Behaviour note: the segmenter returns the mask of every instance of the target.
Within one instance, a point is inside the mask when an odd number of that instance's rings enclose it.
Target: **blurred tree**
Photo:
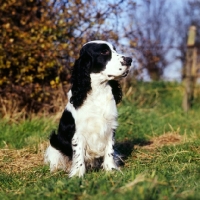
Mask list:
[[[102,2],[100,5],[97,1],[74,0],[8,0],[0,0],[0,92],[1,96],[8,96],[8,92],[18,94],[18,96],[23,97],[23,107],[28,101],[31,106],[35,105],[34,99],[45,103],[49,103],[48,98],[52,96],[48,93],[48,97],[44,95],[45,86],[50,85],[53,89],[61,83],[67,83],[70,76],[69,72],[73,64],[74,60],[78,57],[79,51],[83,44],[89,40],[94,39],[103,39],[117,41],[118,39],[117,35],[114,31],[114,26],[107,26],[107,19],[116,15],[120,9],[121,0],[112,3]]]
[[[174,14],[172,2],[164,0],[151,0],[153,1],[145,0],[141,0],[136,3],[130,2],[132,6],[131,12],[129,14],[129,22],[128,27],[130,28],[125,27],[126,33],[126,37],[130,39],[130,47],[134,48],[138,50],[142,53],[142,57],[139,59],[140,65],[143,69],[145,69],[152,80],[157,80],[161,79],[164,71],[168,64],[174,61],[176,59],[171,54],[171,59],[168,59],[168,56],[174,45],[176,40],[176,31],[175,33],[173,14]],[[138,70],[142,71],[141,69]]]
[[[22,85],[35,82],[42,83],[49,83],[53,84],[59,81],[60,77],[66,78],[67,68],[71,67],[74,60],[77,56],[82,44],[86,42],[91,36],[96,39],[96,36],[100,38],[106,38],[109,34],[109,38],[116,40],[117,36],[112,32],[112,28],[109,29],[104,27],[104,30],[99,31],[98,36],[96,34],[100,29],[106,18],[112,13],[112,9],[118,5],[115,2],[115,6],[111,5],[103,10],[99,10],[94,1],[74,0],[69,1],[67,0],[20,0],[22,1],[12,0],[8,1],[0,0],[0,70],[0,85],[13,83]]]

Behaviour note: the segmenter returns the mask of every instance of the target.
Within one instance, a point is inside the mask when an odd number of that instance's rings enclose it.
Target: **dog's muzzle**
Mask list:
[[[123,57],[123,61],[120,63],[124,66],[131,66],[132,60],[132,58],[128,57],[124,57],[123,55],[122,59]]]

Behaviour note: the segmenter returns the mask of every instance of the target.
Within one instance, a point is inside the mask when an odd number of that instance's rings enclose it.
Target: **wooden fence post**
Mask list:
[[[183,110],[187,112],[191,107],[194,96],[194,89],[196,81],[196,66],[197,54],[197,50],[195,47],[196,31],[196,27],[194,26],[190,26],[188,34],[187,48],[186,57],[186,62],[184,68],[184,76],[183,74],[184,80],[183,79],[185,90],[185,91],[182,104]]]

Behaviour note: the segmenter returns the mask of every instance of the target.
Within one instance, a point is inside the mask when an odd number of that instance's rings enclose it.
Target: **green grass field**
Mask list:
[[[48,144],[48,136],[52,129],[56,129],[58,122],[52,117],[39,119],[35,118],[29,120],[12,123],[7,119],[1,119],[0,124],[0,200],[45,199],[58,199],[117,200],[155,200],[160,199],[164,200],[173,199],[200,199],[200,101],[197,96],[194,101],[194,106],[188,113],[184,113],[181,108],[183,89],[181,85],[174,83],[152,83],[134,83],[125,93],[123,101],[118,107],[119,115],[119,126],[116,135],[116,149],[124,155],[124,160],[125,164],[121,168],[121,173],[117,170],[106,174],[103,170],[87,172],[84,178],[68,178],[66,173],[61,171],[54,173],[49,172],[48,166],[43,165],[43,154],[45,149]]]

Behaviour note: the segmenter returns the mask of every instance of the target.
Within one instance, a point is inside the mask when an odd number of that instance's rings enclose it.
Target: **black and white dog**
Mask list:
[[[45,155],[45,162],[50,164],[50,170],[54,171],[57,169],[61,169],[69,171],[69,177],[76,176],[83,176],[87,167],[95,167],[98,159],[102,158],[102,166],[104,170],[109,171],[113,169],[119,169],[115,160],[115,153],[113,148],[115,131],[117,127],[117,109],[116,105],[121,101],[122,93],[118,80],[124,77],[128,74],[132,61],[131,57],[125,57],[117,53],[114,47],[108,42],[98,40],[86,43],[82,48],[80,52],[80,56],[76,61],[73,70],[71,79],[72,87],[68,94],[68,102],[60,120],[60,122],[57,135],[54,131],[50,137],[50,145],[47,149]]]

